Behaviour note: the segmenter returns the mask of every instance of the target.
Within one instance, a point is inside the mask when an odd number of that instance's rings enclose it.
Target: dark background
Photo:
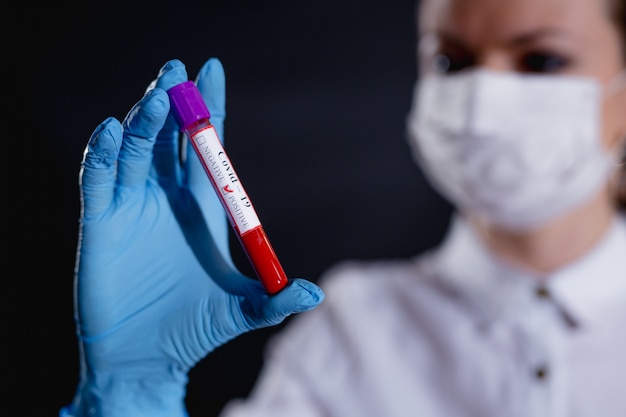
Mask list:
[[[449,218],[449,207],[429,187],[410,157],[404,129],[416,77],[414,0],[211,1],[128,2],[24,4],[17,17],[25,23],[17,34],[5,33],[5,42],[18,46],[3,65],[15,74],[25,75],[24,81],[4,76],[5,91],[19,87],[9,115],[13,138],[10,158],[13,174],[9,184],[9,205],[17,210],[17,245],[11,245],[8,279],[12,286],[7,303],[11,353],[6,357],[14,376],[9,378],[10,416],[55,416],[59,408],[71,400],[78,377],[78,355],[72,312],[72,281],[79,212],[78,174],[82,151],[92,130],[109,115],[122,119],[166,61],[175,57],[183,60],[192,79],[208,57],[219,57],[225,67],[227,83],[226,147],[287,273],[316,281],[325,269],[344,258],[368,259],[412,256],[438,243]],[[262,346],[281,326],[244,335],[207,356],[191,373],[187,401],[191,416],[214,416],[229,398],[247,395],[262,364]],[[250,270],[237,245],[232,245],[235,259],[243,271]],[[271,186],[279,181],[289,190],[288,202]]]

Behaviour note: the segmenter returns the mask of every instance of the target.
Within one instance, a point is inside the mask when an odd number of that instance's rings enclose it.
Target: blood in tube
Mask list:
[[[167,90],[173,112],[181,130],[186,134],[228,216],[229,221],[237,236],[254,270],[265,289],[270,295],[280,291],[289,281],[272,247],[249,197],[242,184],[210,120],[210,112],[200,92],[193,81],[186,81]]]

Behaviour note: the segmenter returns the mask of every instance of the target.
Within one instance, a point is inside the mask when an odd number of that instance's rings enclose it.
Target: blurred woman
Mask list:
[[[61,415],[90,416],[185,416],[184,397],[188,371],[210,351],[247,330],[275,324],[291,313],[315,309],[294,319],[270,344],[265,367],[250,398],[231,402],[224,411],[225,416],[465,416],[623,416],[626,405],[626,332],[626,217],[617,207],[626,198],[623,161],[626,144],[626,1],[620,0],[424,0],[419,9],[419,76],[408,121],[409,141],[418,163],[437,190],[458,208],[442,246],[408,260],[347,261],[333,268],[319,281],[324,291],[304,279],[293,279],[288,287],[272,297],[236,271],[228,254],[223,212],[198,207],[193,201],[211,193],[208,185],[198,180],[204,174],[192,161],[177,166],[176,128],[168,117],[167,88],[187,79],[183,64],[171,60],[122,124],[110,118],[95,130],[86,152],[81,179],[83,214],[77,266],[77,321],[82,357],[81,380],[73,403]],[[196,79],[219,128],[223,115],[224,75],[218,60],[209,60]]]

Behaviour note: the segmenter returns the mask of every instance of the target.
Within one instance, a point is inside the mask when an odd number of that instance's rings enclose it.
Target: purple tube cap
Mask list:
[[[184,130],[192,124],[200,120],[210,118],[210,113],[200,92],[193,81],[187,81],[176,85],[167,90],[173,114],[181,129]]]

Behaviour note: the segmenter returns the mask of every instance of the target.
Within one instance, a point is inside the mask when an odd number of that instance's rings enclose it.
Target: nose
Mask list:
[[[511,54],[503,50],[494,48],[483,51],[477,56],[476,63],[479,68],[486,69],[493,71],[500,72],[515,71],[515,63]]]

